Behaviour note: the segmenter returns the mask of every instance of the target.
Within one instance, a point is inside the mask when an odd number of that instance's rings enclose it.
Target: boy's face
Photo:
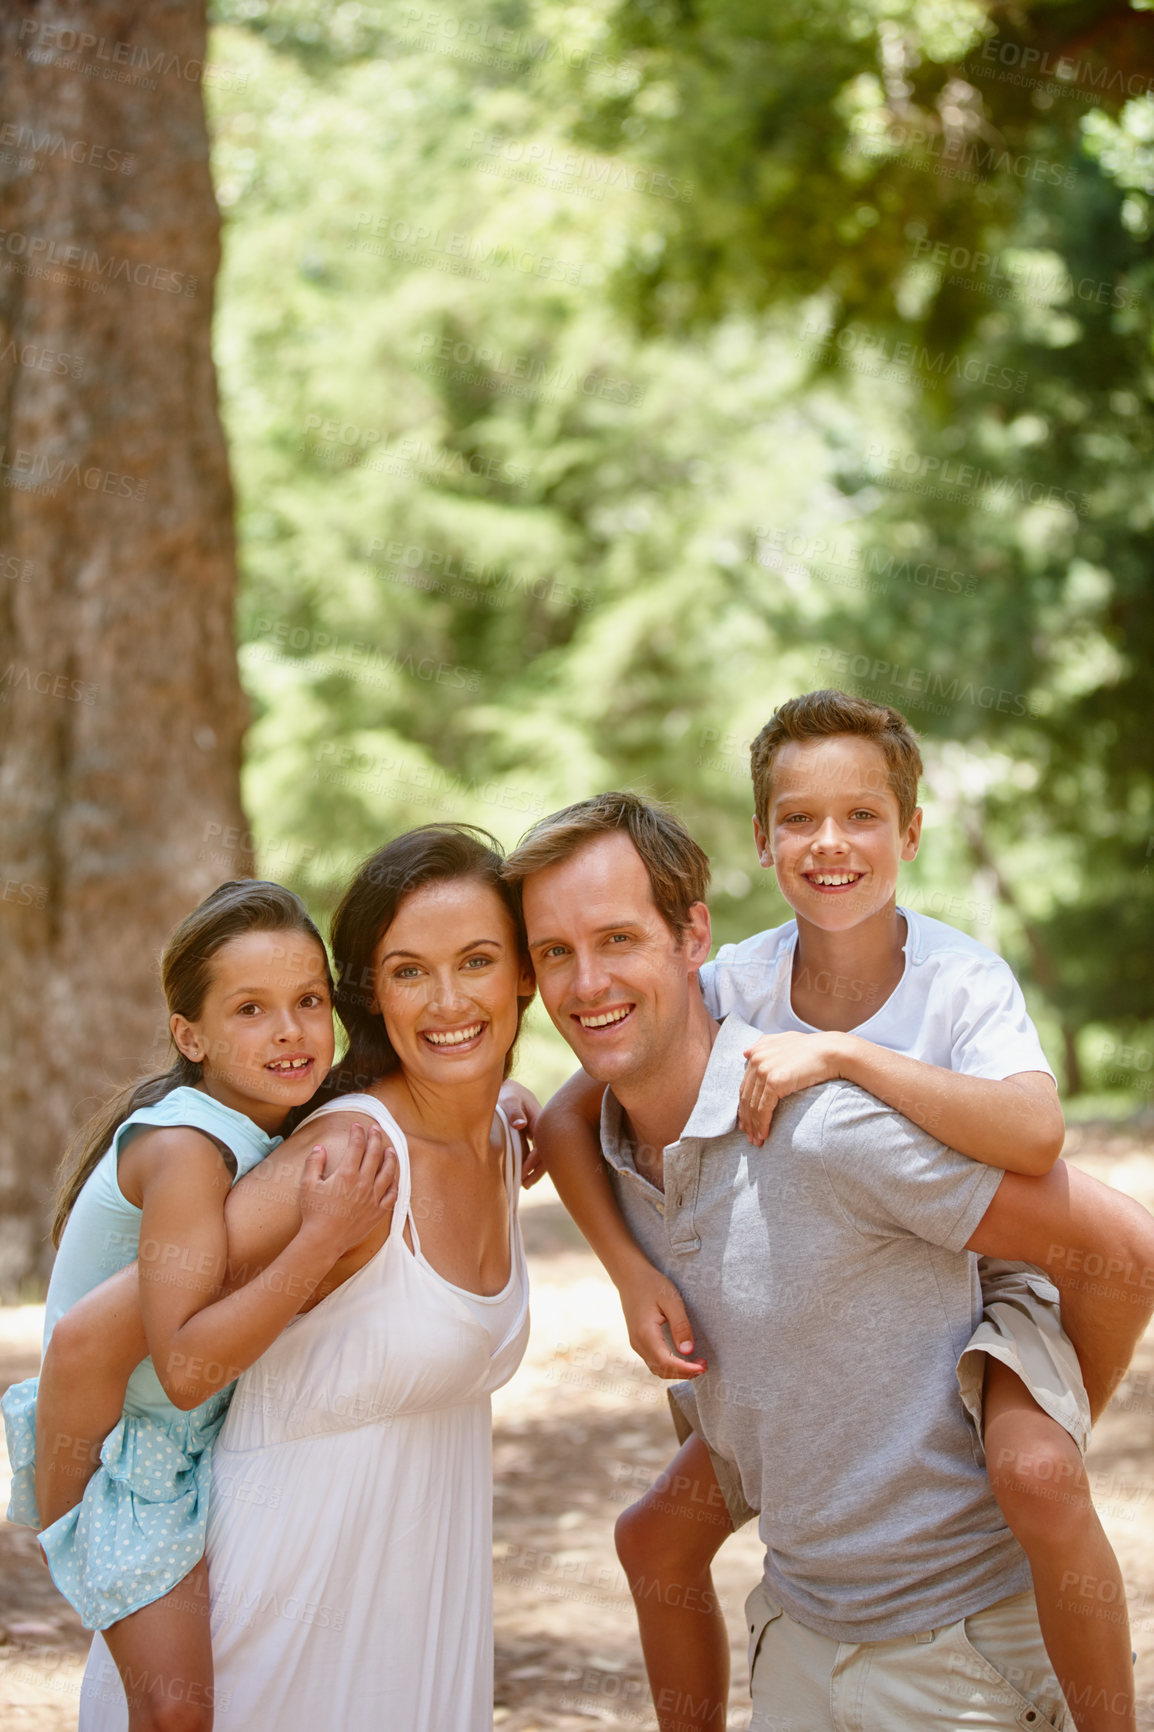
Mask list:
[[[850,733],[785,744],[773,760],[767,832],[755,816],[754,836],[762,866],[775,868],[781,891],[798,916],[826,931],[847,931],[883,910],[894,896],[900,862],[917,856],[922,817],[920,807],[907,826],[900,824],[898,799],[890,786],[885,754],[877,744]]]

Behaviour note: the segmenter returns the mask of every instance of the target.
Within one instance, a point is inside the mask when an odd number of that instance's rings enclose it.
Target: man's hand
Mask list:
[[[781,1098],[835,1078],[840,1074],[833,1040],[823,1032],[808,1033],[790,1032],[763,1036],[744,1053],[748,1063],[740,1091],[737,1119],[738,1127],[754,1145],[760,1147],[767,1137],[775,1108]]]
[[[396,1203],[398,1170],[395,1152],[375,1122],[366,1129],[359,1123],[350,1128],[346,1147],[331,1165],[324,1145],[315,1145],[306,1160],[300,1182],[301,1231],[324,1241],[334,1263],[370,1235]]]
[[[694,1346],[692,1330],[680,1295],[671,1281],[650,1264],[646,1265],[618,1289],[632,1347],[653,1374],[665,1379],[694,1378],[707,1370],[706,1362],[678,1356],[692,1354]],[[671,1351],[662,1326],[666,1326],[677,1351]]]
[[[506,1079],[499,1092],[498,1103],[505,1113],[513,1129],[520,1132],[523,1152],[522,1171],[522,1186],[530,1189],[546,1172],[546,1162],[536,1147],[534,1139],[537,1120],[541,1111],[541,1104],[533,1092],[515,1079]]]

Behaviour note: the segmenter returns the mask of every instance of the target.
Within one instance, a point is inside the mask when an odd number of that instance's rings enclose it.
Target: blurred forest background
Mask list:
[[[621,783],[674,802],[713,856],[717,939],[735,939],[788,917],[751,844],[747,743],[780,700],[832,684],[899,706],[925,737],[927,834],[900,898],[995,945],[1018,969],[1073,1117],[1149,1110],[1154,1079],[1151,522],[1154,517],[1154,18],[1147,0],[579,0],[211,0],[86,0],[17,0],[0,15],[0,772],[8,818],[0,907],[0,1287],[42,1277],[51,1172],[76,1122],[140,1064],[162,1023],[154,960],[167,930],[218,881],[253,868],[300,889],[323,921],[357,861],[389,835],[432,818],[463,817],[512,842],[538,814]],[[538,1010],[522,1048],[521,1075],[545,1092],[568,1071],[568,1055]],[[229,632],[238,596],[239,679]]]
[[[210,105],[217,193],[226,221],[216,348],[239,502],[241,672],[254,709],[243,792],[262,867],[328,908],[356,859],[394,831],[435,816],[465,816],[511,842],[537,813],[619,783],[673,800],[713,856],[717,937],[728,941],[789,916],[751,849],[747,742],[781,699],[827,683],[897,704],[925,736],[927,836],[902,898],[1000,948],[1022,973],[1068,1100],[1094,1111],[1148,1104],[1154,1081],[1151,522],[1154,514],[1151,229],[1154,188],[1154,20],[1126,5],[1056,4],[993,9],[963,0],[820,0],[816,3],[456,0],[434,5],[217,0]],[[538,1020],[521,1068],[546,1087],[566,1070]]]

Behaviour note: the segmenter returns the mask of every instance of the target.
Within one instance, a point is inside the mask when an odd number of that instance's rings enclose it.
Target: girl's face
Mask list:
[[[332,1010],[323,954],[317,942],[304,933],[286,930],[249,932],[227,942],[212,958],[210,983],[200,1015],[194,1020],[175,1015],[169,1020],[175,1043],[185,1056],[203,1063],[203,1084],[209,1095],[247,1115],[268,1132],[274,1132],[292,1108],[308,1101],[332,1065],[334,1050]]]
[[[514,922],[499,893],[480,880],[464,878],[429,884],[406,897],[373,950],[375,1008],[381,1011],[391,1044],[408,1078],[435,1084],[487,1081],[494,1074],[500,1076],[517,1031],[518,997],[533,994],[533,972],[519,954]]]

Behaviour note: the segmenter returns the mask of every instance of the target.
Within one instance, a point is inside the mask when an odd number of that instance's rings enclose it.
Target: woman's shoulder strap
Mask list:
[[[388,1110],[378,1098],[366,1093],[354,1093],[335,1098],[314,1110],[296,1129],[301,1130],[322,1117],[342,1113],[360,1113],[375,1119],[394,1143],[403,1145],[407,1151],[407,1144],[403,1130]]]

